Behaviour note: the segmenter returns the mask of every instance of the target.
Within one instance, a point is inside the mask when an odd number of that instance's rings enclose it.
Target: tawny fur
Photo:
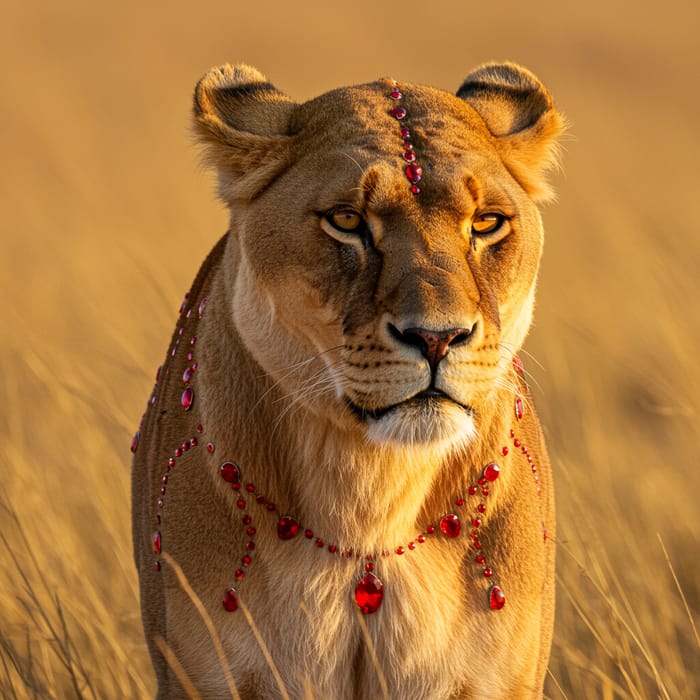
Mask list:
[[[544,174],[553,165],[562,121],[547,91],[533,75],[512,64],[483,66],[466,79],[458,97],[430,88],[400,83],[413,145],[424,172],[419,196],[409,192],[398,122],[389,116],[391,80],[334,91],[305,104],[294,104],[249,66],[212,69],[195,88],[195,127],[219,176],[220,193],[231,209],[231,227],[202,266],[180,317],[141,430],[133,471],[133,528],[145,631],[158,681],[158,698],[183,698],[187,694],[157,645],[164,640],[202,698],[231,696],[210,633],[167,561],[156,571],[151,539],[156,528],[212,619],[241,698],[281,697],[281,690],[242,611],[226,612],[220,604],[224,591],[233,584],[257,626],[289,696],[347,699],[390,698],[541,698],[551,640],[554,603],[554,510],[548,458],[526,385],[511,364],[530,326],[543,233],[536,203],[551,194]],[[243,580],[233,578],[248,540],[235,493],[219,476],[219,466],[227,460],[239,464],[243,480],[338,549],[373,554],[405,545],[455,507],[454,499],[479,479],[487,462],[498,461],[502,476],[492,485],[479,533],[488,561],[508,601],[501,611],[488,608],[489,581],[475,562],[466,513],[460,538],[431,537],[413,551],[379,558],[376,572],[386,586],[383,604],[376,613],[362,617],[352,597],[365,563],[317,548],[303,536],[281,542],[275,514],[253,509],[256,547]],[[409,328],[472,331],[448,351],[433,374],[419,346],[396,335]],[[361,233],[337,230],[328,214],[339,207],[359,213],[367,225]],[[491,237],[472,235],[472,221],[494,211],[505,221]],[[190,351],[198,365],[189,381],[195,401],[188,412],[179,405]],[[508,434],[513,427],[538,469],[539,495],[529,465]],[[198,440],[168,472],[168,459],[193,436]],[[518,421],[513,410],[515,392],[522,392],[526,415]],[[164,473],[168,476],[163,508],[158,506]],[[415,398],[431,386],[443,396]],[[371,412],[392,407],[382,418]]]

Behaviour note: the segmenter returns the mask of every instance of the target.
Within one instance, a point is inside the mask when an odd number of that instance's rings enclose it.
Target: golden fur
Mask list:
[[[427,87],[400,83],[411,140],[423,172],[420,195],[409,192],[398,121],[389,115],[391,80],[331,92],[305,104],[295,104],[247,65],[212,70],[196,85],[194,123],[209,162],[217,168],[221,195],[232,211],[230,229],[204,263],[186,301],[141,430],[133,470],[133,522],[144,626],[159,684],[159,699],[184,697],[186,692],[162,652],[163,641],[203,698],[230,697],[213,638],[171,567],[151,550],[154,530],[161,534],[163,551],[176,560],[210,615],[238,691],[243,698],[272,698],[283,692],[242,610],[226,612],[219,601],[231,584],[250,613],[290,698],[395,698],[541,698],[552,633],[554,572],[552,487],[546,451],[525,383],[511,364],[530,326],[543,231],[536,203],[551,196],[544,174],[554,163],[562,122],[547,91],[533,75],[514,64],[493,64],[472,72],[456,96]],[[378,553],[415,541],[428,523],[436,523],[496,459],[502,474],[490,489],[479,535],[495,578],[488,580],[475,560],[468,525],[477,497],[462,509],[462,534],[453,540],[436,533],[410,552],[377,558],[375,573],[384,582],[384,601],[378,612],[362,617],[352,595],[366,562],[316,547],[301,534],[287,542],[277,538],[278,515],[289,514],[342,551]],[[234,578],[249,539],[237,501],[250,493],[233,491],[218,473],[225,460],[238,463],[243,480],[276,504],[276,513],[250,505],[256,547],[243,580]],[[533,458],[542,490],[538,495],[530,466],[508,433],[513,427]],[[490,610],[487,591],[496,580],[507,596],[504,609]],[[182,408],[183,373],[192,363],[193,406]],[[493,233],[480,235],[475,224],[495,213],[499,221]],[[523,395],[526,415],[518,421],[512,408],[516,392]],[[543,543],[542,523],[551,535]],[[343,221],[359,224],[345,231]]]

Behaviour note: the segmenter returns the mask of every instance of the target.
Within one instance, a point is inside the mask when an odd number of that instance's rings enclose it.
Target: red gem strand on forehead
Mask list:
[[[411,139],[411,131],[405,124],[401,123],[400,130],[400,134],[403,141],[402,157],[407,164],[404,168],[404,173],[410,184],[409,190],[415,195],[419,194],[421,190],[418,184],[422,178],[423,172],[422,167],[416,162],[417,158]],[[408,115],[407,109],[401,105],[398,104],[389,110],[389,114],[398,121],[402,122]],[[398,102],[403,98],[403,94],[399,88],[397,83],[394,79],[392,91],[388,94],[390,98]]]

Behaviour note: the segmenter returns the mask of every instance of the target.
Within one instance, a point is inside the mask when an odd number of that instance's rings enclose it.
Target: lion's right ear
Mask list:
[[[290,99],[278,90],[257,70],[247,65],[225,65],[209,70],[195,87],[193,110],[195,132],[205,148],[205,160],[218,169],[221,196],[227,202],[253,199],[287,164],[290,156],[289,121],[295,105]]]

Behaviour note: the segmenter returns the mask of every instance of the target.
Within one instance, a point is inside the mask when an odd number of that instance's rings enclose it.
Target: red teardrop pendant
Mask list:
[[[222,604],[225,610],[229,612],[235,612],[238,608],[238,601],[236,592],[232,587],[225,592]]]
[[[411,183],[415,184],[421,180],[422,176],[422,166],[413,163],[406,166],[405,171],[406,176]]]
[[[517,396],[515,400],[515,414],[518,420],[522,420],[524,413],[524,407],[522,399],[520,396]]]
[[[220,473],[223,480],[230,483],[240,483],[240,471],[238,467],[235,463],[231,462],[226,462],[221,465],[220,469]]]
[[[461,528],[461,524],[458,516],[454,514],[448,514],[443,517],[440,522],[440,528],[444,535],[448,537],[453,538],[458,536]]]
[[[299,524],[292,516],[282,516],[278,522],[278,535],[280,539],[285,540],[291,539],[297,535],[299,531]]]
[[[194,392],[191,387],[187,387],[183,392],[181,398],[181,405],[185,410],[189,410],[192,406],[194,399]]]
[[[489,604],[492,610],[501,610],[505,606],[506,600],[505,596],[501,590],[498,586],[492,586],[489,590],[488,597],[489,595]]]
[[[382,582],[371,572],[365,575],[358,583],[355,590],[355,601],[364,614],[371,614],[377,611],[382,604],[384,592]]]
[[[483,478],[490,482],[493,482],[497,480],[500,474],[500,469],[497,464],[492,462],[485,466],[483,474]]]

